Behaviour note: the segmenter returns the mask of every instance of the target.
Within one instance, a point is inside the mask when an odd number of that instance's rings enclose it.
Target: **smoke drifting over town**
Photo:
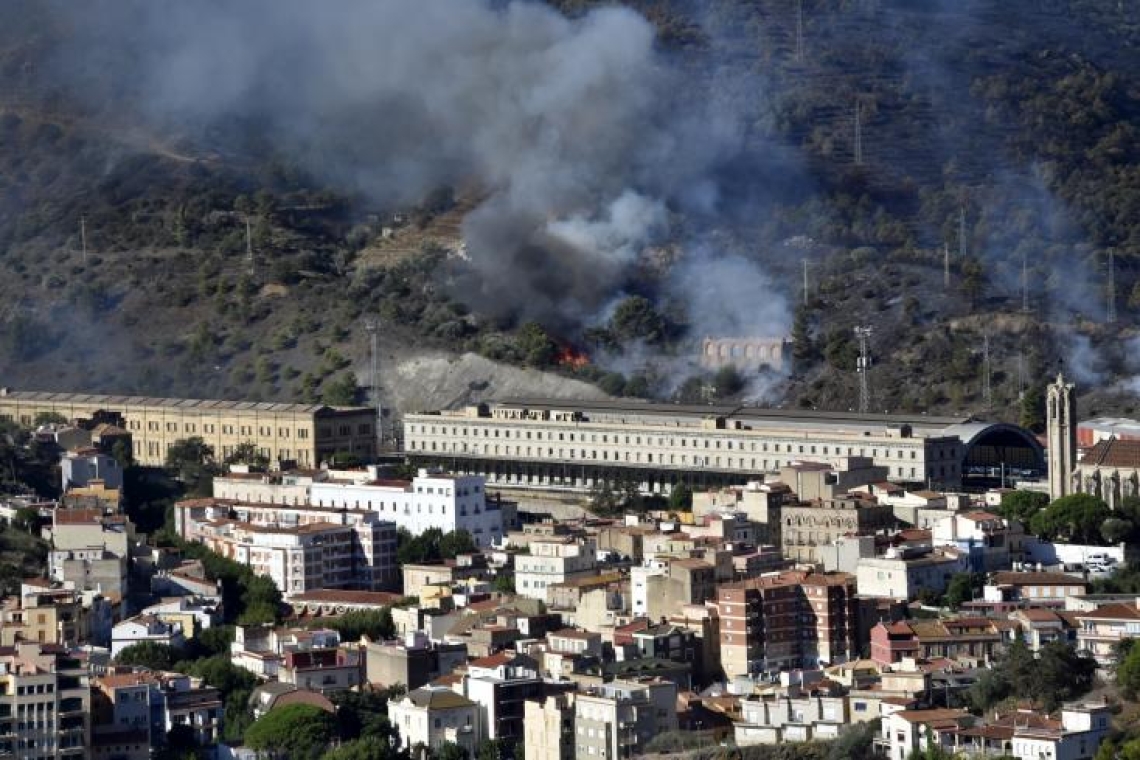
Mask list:
[[[172,3],[98,4],[93,8],[64,10],[85,33],[86,48],[99,48],[118,87],[134,92],[145,112],[158,123],[194,135],[219,135],[234,124],[254,125],[275,147],[341,187],[362,190],[379,204],[413,204],[442,184],[472,189],[484,199],[463,224],[472,276],[460,280],[456,295],[477,309],[506,318],[533,318],[570,335],[597,318],[622,293],[643,248],[669,235],[671,211],[717,215],[718,192],[710,170],[739,147],[738,129],[731,115],[697,102],[676,103],[679,73],[655,50],[655,29],[629,9],[602,8],[573,21],[538,3],[473,0],[433,4],[410,0],[349,0],[331,7],[297,0],[256,0],[246,3]],[[739,260],[732,268],[752,283],[750,288],[718,289],[714,312],[745,312],[756,300],[756,287],[766,281],[753,264]],[[694,253],[686,267],[704,289],[710,276]],[[92,61],[93,49],[62,62]],[[689,288],[685,280],[674,280],[671,289]],[[775,313],[773,328],[789,321]]]

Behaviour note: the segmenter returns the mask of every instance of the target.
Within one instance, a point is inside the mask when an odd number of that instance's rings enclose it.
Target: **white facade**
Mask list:
[[[968,556],[953,549],[944,551],[934,551],[921,556],[910,558],[885,556],[859,559],[856,566],[858,593],[863,596],[909,600],[915,598],[923,588],[940,595],[945,591],[950,578],[956,573],[969,572]]]
[[[214,499],[179,502],[175,507],[176,529],[184,539],[202,543],[217,552],[251,568],[255,573],[271,577],[285,596],[329,588],[360,588],[368,590],[381,590],[394,584],[396,576],[395,554],[397,537],[395,524],[370,511],[267,504],[234,504]]]
[[[478,719],[478,705],[444,686],[426,686],[408,693],[401,701],[390,703],[388,708],[391,724],[399,732],[403,747],[410,748],[422,746],[436,752],[447,742],[454,743],[466,750],[469,757],[474,757],[481,735]]]
[[[673,405],[553,402],[537,402],[533,408],[521,403],[498,403],[456,411],[405,415],[405,448],[411,454],[455,463],[486,474],[490,481],[506,485],[589,489],[598,477],[587,469],[622,467],[645,470],[673,470],[688,473],[704,471],[748,475],[774,471],[804,459],[840,466],[850,456],[868,457],[887,470],[892,480],[954,484],[960,483],[962,443],[951,427],[965,420],[945,418],[888,419],[806,412],[796,415],[735,406],[690,408]],[[514,461],[552,466],[542,474],[523,474],[497,465]]]
[[[793,741],[830,740],[837,738],[838,734],[849,722],[847,697],[805,695],[801,696],[779,696],[773,699],[745,699],[741,701],[742,720],[733,727],[737,746],[760,744],[775,744]]]
[[[630,571],[631,609],[633,617],[643,617],[648,615],[649,605],[649,577],[668,576],[668,561],[661,559],[652,559],[647,561],[642,565],[633,567]]]
[[[375,468],[369,470],[271,474],[237,473],[214,479],[214,497],[254,504],[272,504],[332,508],[372,512],[417,536],[431,527],[446,533],[458,530],[468,531],[479,546],[485,547],[500,541],[504,534],[501,509],[486,501],[483,477],[471,475],[452,475],[421,469],[411,481],[379,480]]]
[[[148,615],[127,619],[112,627],[111,652],[112,657],[117,657],[120,652],[127,647],[147,641],[177,648],[185,642],[181,626],[177,623],[169,623],[153,616]]]
[[[516,591],[521,595],[546,601],[548,587],[595,573],[597,568],[596,549],[593,541],[573,541],[566,538],[544,541],[533,541],[529,544],[530,555],[517,555],[515,562],[515,579]]]

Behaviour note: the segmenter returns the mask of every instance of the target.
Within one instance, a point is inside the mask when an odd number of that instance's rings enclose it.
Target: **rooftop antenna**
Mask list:
[[[369,386],[371,399],[376,411],[377,454],[384,446],[383,413],[379,382],[378,324],[374,318],[368,318],[365,322],[365,329],[369,336],[370,360],[370,369]]]
[[[1115,324],[1117,320],[1115,276],[1115,254],[1114,250],[1109,250],[1108,254],[1107,271],[1107,299],[1106,320],[1108,324]]]
[[[797,0],[796,37],[796,53],[795,55],[797,62],[803,63],[804,58],[804,39],[803,16],[803,0]]]
[[[1029,313],[1029,283],[1027,263],[1027,256],[1023,253],[1022,257],[1021,278],[1021,284],[1022,298],[1021,311],[1024,313]]]
[[[85,215],[81,215],[80,222],[80,232],[82,256],[83,263],[87,263],[87,239],[86,232]]]
[[[873,328],[869,326],[857,326],[853,329],[860,345],[860,353],[857,364],[857,371],[859,375],[860,387],[859,412],[864,414],[869,412],[871,403],[871,393],[869,377],[869,372],[871,368],[871,358],[869,350],[869,340],[873,333]]]
[[[950,286],[950,250],[948,244],[944,242],[943,259],[943,274],[944,288],[948,289]]]
[[[992,409],[993,405],[992,380],[992,368],[990,350],[990,345],[988,333],[985,333],[983,337],[983,385],[982,392],[984,405],[987,410]]]
[[[861,102],[856,99],[855,110],[854,135],[854,161],[856,165],[862,165],[863,161],[862,130],[862,111]]]
[[[808,305],[810,289],[809,282],[809,263],[806,257],[802,259],[803,281],[803,303],[806,307]]]

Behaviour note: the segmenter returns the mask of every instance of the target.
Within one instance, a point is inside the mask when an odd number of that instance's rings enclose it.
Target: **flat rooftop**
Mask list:
[[[315,404],[172,398],[115,395],[105,394],[65,393],[32,391],[8,391],[0,393],[0,406],[10,399],[18,402],[84,405],[105,408],[112,410],[116,407],[134,406],[139,407],[156,407],[189,410],[216,411],[260,411],[276,413],[315,413],[323,410],[336,411],[356,411],[373,412],[369,407],[333,407]]]

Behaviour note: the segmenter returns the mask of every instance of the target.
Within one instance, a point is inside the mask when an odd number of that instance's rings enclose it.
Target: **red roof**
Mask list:
[[[503,651],[489,656],[470,661],[469,666],[474,667],[493,669],[500,667],[509,663],[515,658],[515,652]]]

